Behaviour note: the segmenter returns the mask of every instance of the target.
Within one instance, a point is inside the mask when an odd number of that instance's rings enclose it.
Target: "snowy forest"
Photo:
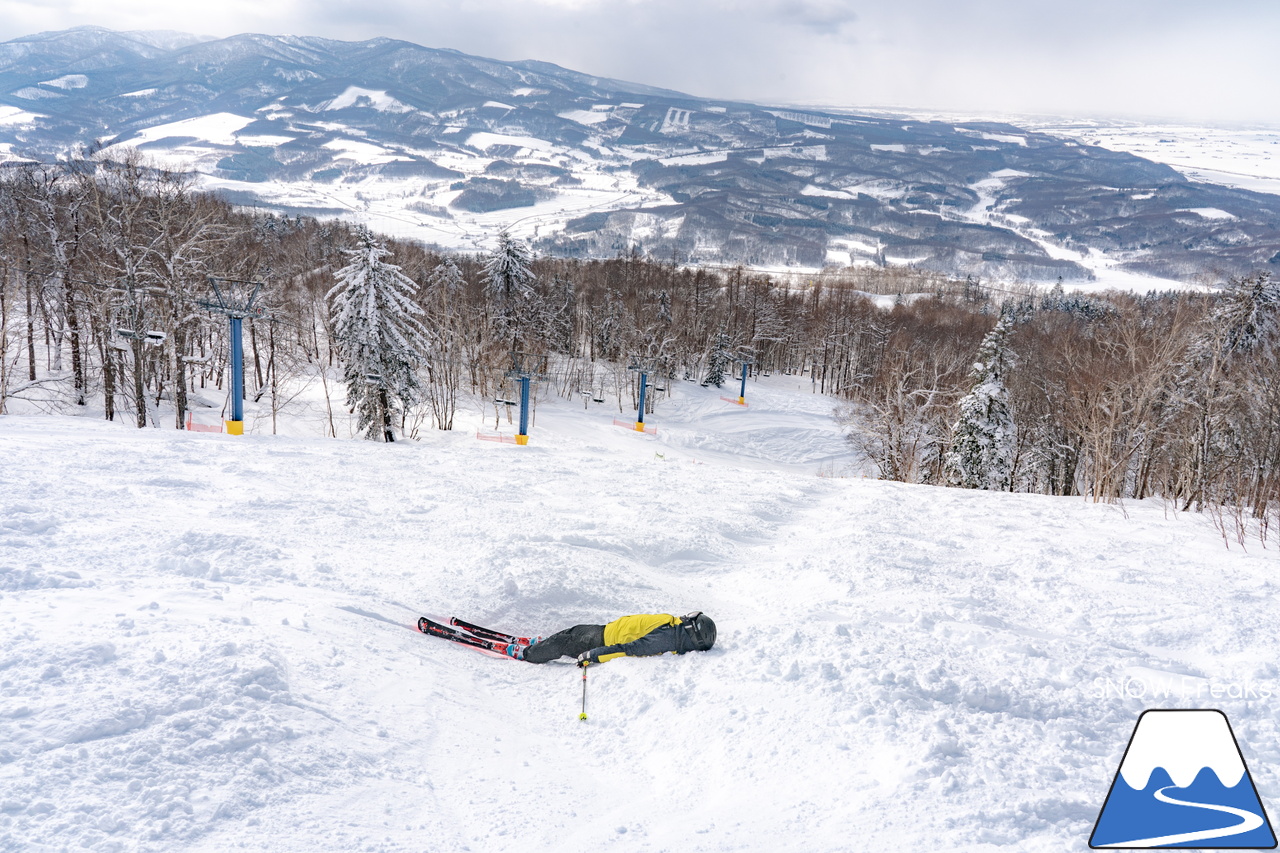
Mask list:
[[[158,169],[134,153],[119,159],[89,158],[52,165],[9,166],[0,173],[0,415],[22,400],[25,411],[101,413],[108,420],[183,429],[197,389],[222,389],[230,371],[226,316],[208,310],[212,281],[260,284],[257,315],[244,320],[245,396],[284,414],[302,382],[323,382],[326,396],[356,412],[369,439],[411,438],[425,428],[451,429],[459,405],[484,405],[495,420],[510,418],[512,362],[538,366],[537,392],[634,412],[638,402],[637,365],[670,383],[729,384],[747,361],[752,376],[788,373],[843,401],[838,416],[877,477],[905,482],[1083,496],[1102,501],[1158,497],[1180,508],[1212,512],[1227,538],[1264,537],[1280,517],[1280,374],[1277,369],[1280,285],[1264,273],[1231,280],[1215,293],[1077,293],[952,279],[906,268],[859,268],[826,273],[798,282],[750,272],[690,267],[625,253],[608,260],[540,258],[505,233],[489,253],[445,253],[342,223],[250,212],[194,188],[190,176]]]

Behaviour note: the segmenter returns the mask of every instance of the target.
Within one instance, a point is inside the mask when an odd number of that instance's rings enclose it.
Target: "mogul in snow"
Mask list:
[[[452,618],[447,626],[423,617],[419,619],[418,628],[421,632],[529,662],[542,664],[563,657],[575,657],[580,667],[624,656],[650,656],[668,653],[681,654],[691,651],[707,651],[713,647],[716,637],[716,624],[700,610],[681,617],[665,614],[641,614],[621,617],[604,625],[584,624],[571,627],[544,638],[513,636]]]

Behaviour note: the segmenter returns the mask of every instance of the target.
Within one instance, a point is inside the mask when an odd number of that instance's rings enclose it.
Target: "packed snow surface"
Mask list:
[[[679,383],[647,419],[656,436],[614,426],[618,405],[541,400],[528,447],[475,440],[475,431],[494,432],[493,413],[460,412],[459,428],[389,445],[322,437],[309,415],[281,413],[281,436],[251,403],[245,437],[133,428],[88,417],[0,416],[0,850],[543,851],[1083,851],[1135,723],[1145,707],[1220,708],[1228,714],[1264,803],[1280,795],[1280,711],[1274,639],[1280,631],[1275,550],[1227,548],[1208,520],[1147,503],[1108,507],[1073,498],[971,492],[862,479],[825,398],[794,376],[749,383],[746,408],[721,399],[739,391]],[[488,656],[409,629],[419,613],[537,634],[632,613],[696,610],[716,619],[720,640],[711,652],[614,661],[589,669],[586,722],[578,721],[583,681],[568,661],[539,666]]]

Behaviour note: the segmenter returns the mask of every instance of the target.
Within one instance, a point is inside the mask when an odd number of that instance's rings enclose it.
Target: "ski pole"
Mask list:
[[[582,669],[582,685],[583,689],[582,700],[582,711],[579,716],[580,720],[584,721],[588,719],[586,711],[587,668],[585,665]]]

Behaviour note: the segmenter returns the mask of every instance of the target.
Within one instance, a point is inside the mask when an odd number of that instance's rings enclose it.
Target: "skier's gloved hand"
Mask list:
[[[589,650],[588,652],[584,652],[577,657],[577,663],[578,667],[585,667],[594,662],[591,658],[591,654]]]

